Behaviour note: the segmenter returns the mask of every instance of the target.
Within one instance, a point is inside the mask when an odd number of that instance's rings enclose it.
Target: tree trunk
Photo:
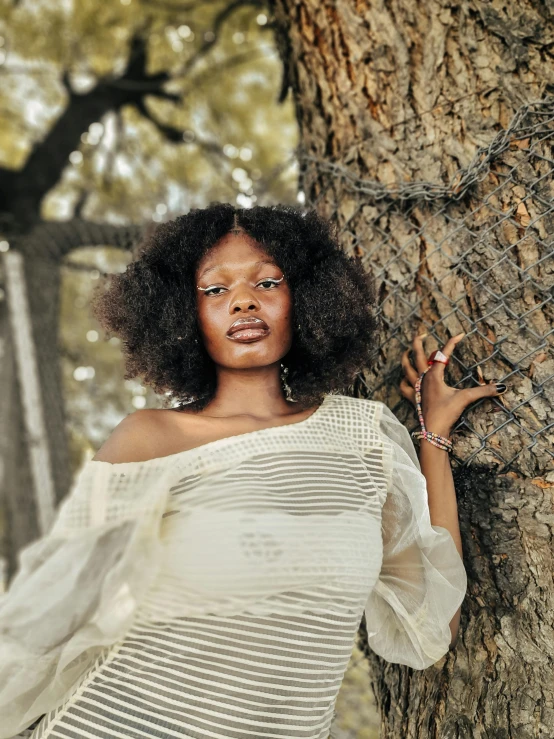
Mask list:
[[[366,0],[333,3],[316,0],[272,0],[276,33],[285,68],[282,98],[292,86],[300,131],[300,184],[308,204],[336,222],[343,248],[360,256],[378,279],[382,325],[380,366],[368,368],[356,391],[385,401],[412,430],[417,425],[412,406],[399,395],[400,355],[422,325],[432,333],[426,351],[442,346],[448,336],[467,331],[447,371],[448,384],[469,387],[483,380],[507,381],[509,391],[500,399],[481,401],[467,410],[456,428],[453,459],[468,586],[456,648],[425,672],[389,665],[368,650],[372,686],[380,710],[382,738],[509,738],[554,737],[553,513],[554,385],[553,317],[554,255],[553,181],[554,99],[540,100],[554,80],[552,7],[542,3],[477,4],[425,2],[370,3]]]

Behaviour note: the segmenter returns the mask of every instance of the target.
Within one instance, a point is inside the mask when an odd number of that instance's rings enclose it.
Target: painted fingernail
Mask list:
[[[496,384],[496,389],[499,394],[503,393],[507,390],[507,386],[503,383],[500,383]]]

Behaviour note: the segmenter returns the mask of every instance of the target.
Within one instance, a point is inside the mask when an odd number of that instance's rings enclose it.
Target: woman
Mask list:
[[[0,737],[5,739],[44,716],[29,735],[34,739],[70,737],[209,737],[241,739],[267,737],[327,739],[339,690],[361,619],[365,614],[370,647],[385,659],[424,670],[446,654],[455,639],[466,583],[446,436],[466,405],[482,396],[498,394],[497,385],[459,391],[444,385],[444,364],[432,361],[423,394],[422,469],[407,430],[383,403],[340,394],[372,360],[376,329],[374,284],[357,260],[342,253],[330,224],[313,212],[282,206],[236,210],[232,205],[215,203],[157,227],[146,235],[125,274],[111,276],[107,290],[94,298],[93,310],[103,326],[123,339],[127,379],[140,375],[173,406],[137,411],[125,418],[80,474],[50,533],[21,552],[20,570],[0,603]],[[420,338],[414,341],[416,372],[405,353],[402,394],[419,404],[421,381],[428,367]],[[447,361],[460,337],[449,340],[436,360]],[[288,384],[281,380],[281,359],[286,365]]]

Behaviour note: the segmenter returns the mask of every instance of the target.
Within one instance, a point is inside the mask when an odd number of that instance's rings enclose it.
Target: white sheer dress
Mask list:
[[[449,651],[449,623],[464,598],[467,581],[463,562],[447,529],[430,523],[426,485],[409,432],[384,403],[329,393],[315,413],[302,421],[240,434],[167,456],[136,463],[87,462],[80,472],[49,533],[21,551],[18,572],[0,602],[0,739],[22,734],[37,739],[179,738],[246,739],[328,739],[337,696],[364,611],[372,650],[386,660],[425,670]],[[24,730],[43,715],[32,733]]]

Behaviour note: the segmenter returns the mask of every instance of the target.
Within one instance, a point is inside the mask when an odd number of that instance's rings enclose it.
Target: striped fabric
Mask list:
[[[128,583],[116,582],[119,598],[107,603],[104,619],[110,629],[110,602],[115,616],[135,605],[126,628],[113,631],[120,637],[95,652],[95,658],[31,733],[31,739],[193,738],[234,739],[328,739],[336,700],[364,609],[372,648],[386,658],[422,669],[446,654],[450,638],[448,623],[465,595],[465,570],[448,530],[430,525],[425,486],[408,432],[381,402],[327,394],[322,406],[304,421],[233,436],[148,462],[112,464],[96,462],[103,469],[103,498],[91,492],[88,506],[96,523],[129,515],[130,494],[145,468],[164,480],[163,509],[157,532],[159,545],[156,568],[139,600],[120,598]]]

